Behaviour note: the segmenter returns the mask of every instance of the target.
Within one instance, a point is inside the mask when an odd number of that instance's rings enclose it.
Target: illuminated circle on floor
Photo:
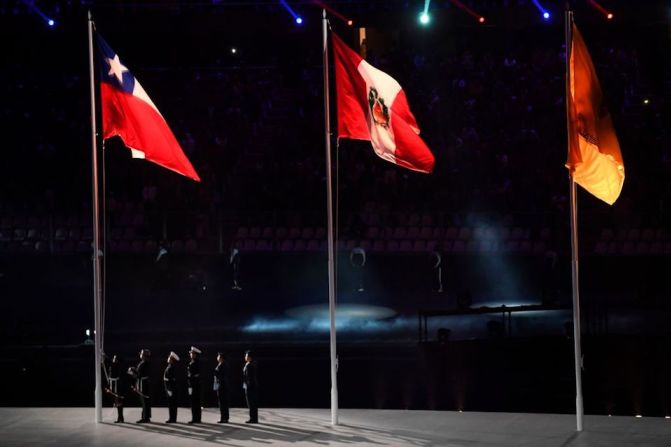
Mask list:
[[[394,310],[387,307],[367,305],[365,304],[339,304],[337,307],[337,318],[356,319],[367,319],[380,320],[393,317],[398,313]],[[299,319],[313,320],[318,319],[329,319],[329,307],[325,304],[316,304],[290,308],[284,312],[289,316]]]

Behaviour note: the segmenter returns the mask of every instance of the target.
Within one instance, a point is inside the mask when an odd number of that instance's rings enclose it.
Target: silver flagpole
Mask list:
[[[100,252],[100,226],[98,175],[96,113],[93,44],[93,22],[91,13],[89,10],[88,18],[89,57],[90,79],[91,128],[92,160],[93,230],[93,255],[94,317],[95,383],[95,421],[98,423],[102,422],[102,399],[101,372],[102,360],[101,337],[101,300],[102,292]]]
[[[329,88],[328,43],[326,10],[323,8],[323,63],[324,97],[325,137],[327,188],[327,227],[328,249],[328,278],[329,300],[330,334],[330,356],[331,378],[331,425],[338,425],[338,399],[337,376],[336,331],[335,275],[334,252],[334,244],[332,182],[330,111]]]
[[[576,184],[571,172],[569,172],[570,190],[570,207],[572,259],[572,279],[574,342],[574,353],[576,388],[576,417],[577,431],[583,431],[583,417],[584,413],[583,406],[582,384],[581,373],[582,365],[581,342],[581,324],[579,290],[578,236],[577,223],[577,195]],[[571,94],[571,88],[570,57],[572,49],[573,12],[567,9],[565,22],[566,50],[566,93],[567,115],[567,129],[568,129],[570,117],[569,108],[569,98]],[[570,149],[571,139],[570,129],[568,135],[568,144]]]

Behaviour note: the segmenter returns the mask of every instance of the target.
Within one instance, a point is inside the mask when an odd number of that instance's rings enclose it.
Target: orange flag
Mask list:
[[[611,205],[616,201],[621,192],[625,176],[622,156],[611,118],[605,106],[599,81],[587,48],[575,24],[572,24],[573,34],[569,66],[569,80],[568,111],[569,145],[567,165],[575,181],[593,195]]]

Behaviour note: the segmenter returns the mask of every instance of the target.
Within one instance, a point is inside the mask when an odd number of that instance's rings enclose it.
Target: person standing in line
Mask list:
[[[245,365],[243,369],[243,388],[245,392],[246,399],[249,410],[250,418],[244,423],[258,423],[258,382],[256,362],[254,360],[254,354],[251,350],[247,350],[245,354]]]
[[[150,368],[150,364],[149,364],[151,353],[149,349],[142,349],[140,352],[140,360],[134,372],[136,382],[133,388],[135,392],[139,395],[142,408],[142,412],[141,419],[136,422],[138,423],[149,423],[151,418],[151,394],[149,374]]]
[[[124,397],[121,384],[121,365],[118,355],[114,355],[109,366],[108,381],[108,387],[104,390],[114,398],[114,406],[117,410],[117,420],[113,423],[123,423],[124,421],[123,411]]]
[[[189,351],[191,361],[188,366],[187,373],[188,392],[190,397],[191,402],[192,420],[187,423],[190,424],[201,423],[201,397],[200,374],[201,373],[199,355],[203,352],[197,348],[192,346]]]
[[[227,423],[229,419],[228,388],[228,375],[227,366],[225,363],[225,357],[222,352],[218,352],[217,359],[217,365],[214,371],[214,380],[213,389],[217,396],[220,412],[220,418],[216,423]]]
[[[176,363],[180,360],[179,356],[174,352],[170,352],[167,361],[167,365],[164,371],[163,380],[168,403],[169,417],[165,422],[168,423],[177,423],[177,414],[178,402],[177,387],[175,367]]]

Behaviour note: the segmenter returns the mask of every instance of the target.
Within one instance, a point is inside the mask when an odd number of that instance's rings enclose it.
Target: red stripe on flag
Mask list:
[[[396,160],[396,164],[414,170],[425,173],[432,173],[435,162],[435,158],[431,151],[419,135],[419,129],[414,116],[410,110],[405,93],[402,89],[397,95],[391,107],[393,120],[392,126],[396,147],[394,154]]]
[[[338,36],[332,33],[332,37],[335,60],[335,69],[337,105],[338,137],[365,140],[370,140],[370,133],[368,127],[368,119],[366,113],[368,107],[367,100],[366,84],[358,71],[358,66],[362,59],[359,55],[342,42]]]
[[[127,146],[145,153],[145,159],[197,181],[201,180],[189,161],[163,117],[152,107],[144,101],[132,95],[123,92],[106,83],[101,83],[101,96],[103,139],[119,135]]]

